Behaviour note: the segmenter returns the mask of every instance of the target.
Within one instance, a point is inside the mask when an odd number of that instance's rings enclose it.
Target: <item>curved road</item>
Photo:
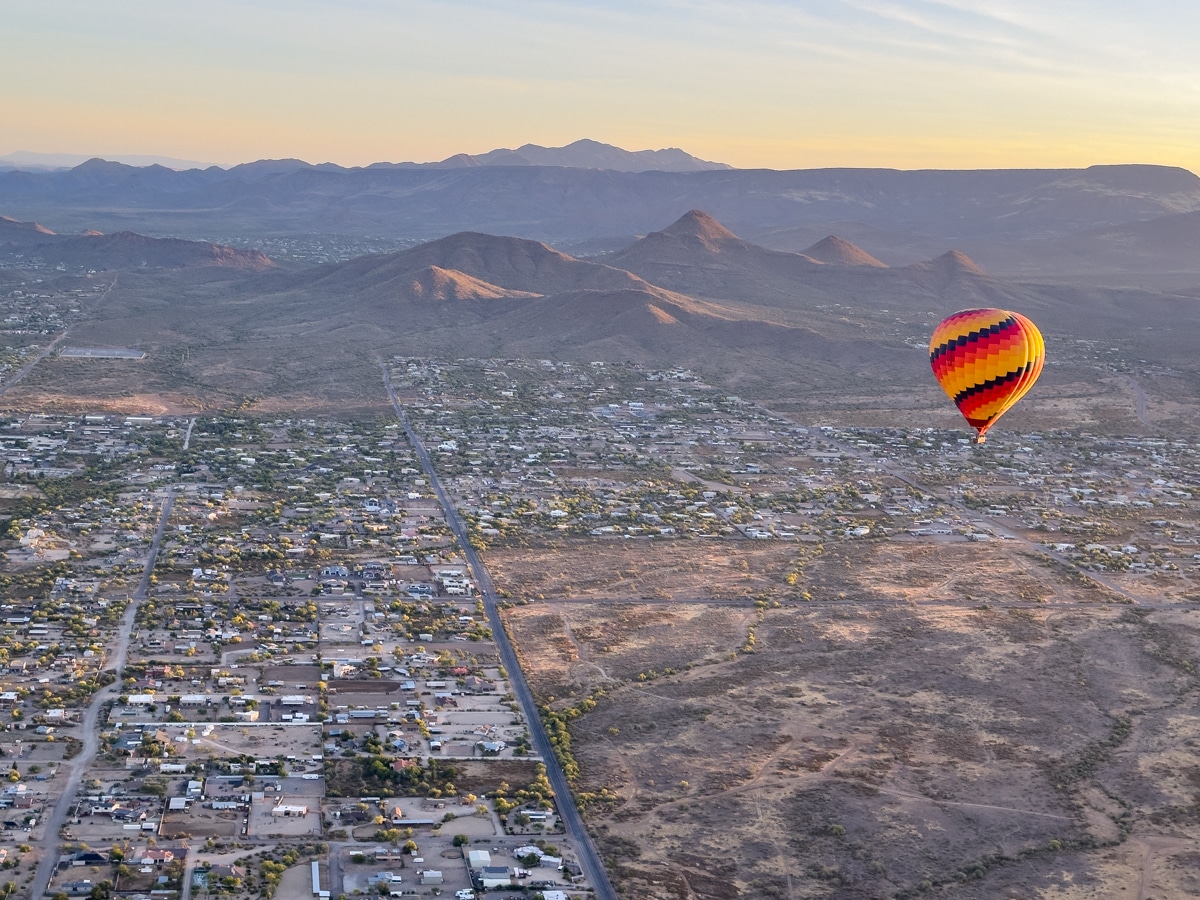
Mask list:
[[[408,420],[394,392],[386,364],[381,361],[380,366],[388,396],[427,477],[444,511],[447,523],[457,538],[481,594],[502,664],[506,668],[514,695],[520,704],[528,723],[533,746],[544,762],[547,775],[557,799],[558,809],[568,835],[573,836],[578,852],[580,865],[600,900],[616,900],[616,893],[583,822],[569,785],[552,747],[537,710],[537,706],[519,663],[516,653],[500,618],[494,586],[489,573],[468,541],[466,527],[438,478],[427,450]]]
[[[45,892],[57,862],[61,830],[73,806],[84,772],[88,770],[99,749],[99,714],[105,703],[120,693],[121,687],[120,672],[124,669],[138,607],[144,599],[155,564],[161,541],[174,504],[174,488],[169,488],[163,503],[158,524],[138,588],[131,598],[121,622],[114,647],[102,670],[114,670],[117,676],[114,682],[94,694],[80,725],[83,746],[80,753],[72,760],[62,763],[71,769],[57,804],[44,820],[44,837],[40,843],[43,854],[31,885],[29,898],[41,898]]]

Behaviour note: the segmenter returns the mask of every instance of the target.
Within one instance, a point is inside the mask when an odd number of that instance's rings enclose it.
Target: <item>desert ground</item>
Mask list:
[[[617,802],[592,804],[586,814],[617,880],[650,898],[804,897],[1153,898],[1192,896],[1200,889],[1196,698],[1200,613],[1186,604],[1136,605],[1011,547],[997,544],[843,544],[823,553],[793,545],[729,557],[696,541],[697,549],[596,541],[577,572],[534,563],[547,556],[518,550],[488,555],[500,585],[520,596],[545,595],[504,614],[536,690],[557,709],[578,708],[571,730],[582,791],[615,791]],[[799,560],[801,577],[794,586],[781,580]],[[650,590],[670,554],[667,583]],[[694,603],[708,584],[713,601]],[[644,592],[650,601],[619,602]]]

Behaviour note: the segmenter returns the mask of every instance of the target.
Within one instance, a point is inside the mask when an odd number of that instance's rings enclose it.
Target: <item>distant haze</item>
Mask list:
[[[629,172],[656,171],[695,171],[730,168],[727,164],[702,160],[677,148],[630,151],[590,139],[581,139],[562,147],[544,147],[528,143],[515,149],[500,148],[479,154],[456,153],[443,160],[427,163],[375,161],[370,167],[389,167],[468,168],[484,166],[546,166],[605,169]],[[139,167],[157,165],[178,171],[209,168],[217,164],[165,157],[131,154],[74,154],[19,151],[0,158],[0,168],[40,171],[73,168],[93,159]],[[275,162],[284,168],[311,163],[295,160],[256,160],[259,164]]]
[[[96,157],[133,166],[159,165],[176,170],[207,168],[215,164],[197,161],[150,155],[116,153],[112,154],[95,153],[90,154],[46,153],[24,151],[17,151],[0,157],[0,167],[7,167],[29,169],[48,169],[71,168]]]

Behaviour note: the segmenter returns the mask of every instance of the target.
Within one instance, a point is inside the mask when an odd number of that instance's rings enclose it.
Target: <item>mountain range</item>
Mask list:
[[[702,160],[677,148],[631,151],[589,139],[581,139],[565,146],[550,148],[528,143],[514,150],[502,148],[479,154],[457,153],[441,161],[424,163],[408,162],[395,163],[379,162],[366,168],[455,168],[489,166],[544,166],[609,169],[615,171],[695,171],[733,168],[725,164]],[[97,156],[19,151],[0,158],[0,170],[51,171],[70,169],[95,159],[120,163],[135,167],[161,166],[172,170],[215,169],[237,168],[160,156],[129,154]],[[281,162],[287,167],[307,167],[311,164],[298,160],[262,161]],[[313,167],[328,171],[351,171],[346,168],[328,163]]]
[[[881,425],[900,415],[951,426],[956,415],[929,376],[926,345],[933,323],[958,308],[993,305],[1023,311],[1039,323],[1047,338],[1049,362],[1036,393],[1012,416],[1042,426],[1118,423],[1128,429],[1133,412],[1125,369],[1130,360],[1154,360],[1140,366],[1139,387],[1154,399],[1194,394],[1200,370],[1190,336],[1200,321],[1196,294],[1024,283],[999,278],[961,251],[891,267],[844,238],[829,234],[797,252],[768,249],[741,238],[704,211],[693,210],[602,258],[579,259],[531,238],[460,232],[402,251],[313,267],[274,266],[259,254],[239,266],[214,264],[210,244],[180,253],[179,242],[94,234],[47,244],[47,229],[30,222],[0,221],[0,245],[15,232],[38,246],[74,251],[77,241],[109,255],[109,265],[90,255],[88,267],[119,270],[118,284],[72,331],[72,341],[88,346],[138,347],[148,355],[136,363],[48,359],[7,397],[38,405],[73,397],[79,402],[112,402],[130,394],[162,409],[205,409],[254,400],[277,409],[340,409],[378,397],[376,357],[389,354],[443,358],[517,356],[585,361],[609,359],[692,368],[749,397],[769,398],[778,409]],[[1172,400],[1172,427],[1192,421],[1191,406]]]
[[[0,172],[0,210],[15,218],[40,221],[59,233],[92,228],[217,241],[229,235],[330,235],[385,237],[400,241],[424,241],[467,230],[541,240],[571,252],[615,251],[693,209],[704,209],[740,235],[770,249],[806,253],[821,238],[834,233],[888,265],[904,265],[960,248],[991,271],[1017,276],[1054,272],[1089,278],[1113,272],[1147,275],[1200,272],[1194,215],[1200,217],[1200,178],[1180,168],[1135,165],[1063,170],[904,171],[882,169],[754,170],[707,168],[680,151],[628,151],[584,140],[565,148],[523,147],[428,164],[382,164],[356,169],[291,160],[266,160],[223,169],[177,171],[161,166],[136,167],[96,159],[62,172]],[[688,171],[632,171],[659,160]]]
[[[455,168],[493,166],[540,166],[599,169],[624,172],[644,172],[651,171],[684,172],[712,170],[725,170],[733,168],[723,163],[702,160],[677,148],[653,150],[630,151],[589,139],[582,139],[562,147],[550,148],[528,143],[516,149],[496,149],[479,155],[457,154],[439,162],[427,163],[377,163],[367,168]]]
[[[44,153],[24,151],[15,151],[0,158],[0,170],[49,171],[68,169],[79,165],[98,156],[93,154]],[[161,165],[176,170],[207,168],[214,164],[170,157],[144,154],[103,154],[103,158],[135,166]]]

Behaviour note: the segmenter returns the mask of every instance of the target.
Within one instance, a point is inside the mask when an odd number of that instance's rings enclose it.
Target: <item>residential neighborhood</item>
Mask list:
[[[26,890],[45,874],[45,896],[175,897],[381,893],[432,896],[523,887],[544,897],[577,896],[587,883],[494,636],[472,568],[401,422],[130,415],[100,411],[87,415],[26,414],[0,422],[6,564],[0,624],[0,748],[9,776],[0,796],[0,896]],[[924,543],[1013,541],[1132,597],[1152,578],[1155,595],[1180,604],[1199,602],[1200,524],[1194,512],[1200,462],[1186,441],[1050,434],[997,436],[982,452],[958,434],[920,429],[799,426],[709,386],[691,372],[593,363],[394,359],[390,375],[477,552],[553,538],[592,547],[627,541],[720,543],[731,553],[770,541],[802,553],[838,542]],[[775,602],[837,602],[794,578],[780,580]],[[500,584],[506,604],[537,600]],[[737,596],[734,585],[712,584],[710,596]]]

